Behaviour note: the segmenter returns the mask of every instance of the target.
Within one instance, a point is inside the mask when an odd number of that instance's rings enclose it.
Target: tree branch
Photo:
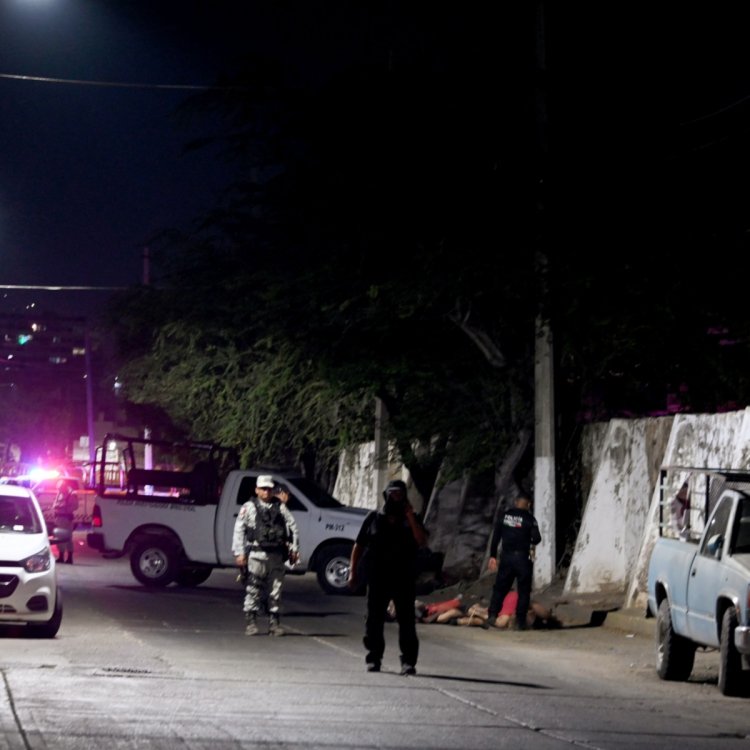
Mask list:
[[[486,332],[475,327],[469,323],[471,311],[469,310],[465,313],[461,312],[457,303],[455,311],[449,314],[449,319],[461,329],[477,347],[487,360],[491,366],[499,369],[506,367],[506,360],[499,348]]]

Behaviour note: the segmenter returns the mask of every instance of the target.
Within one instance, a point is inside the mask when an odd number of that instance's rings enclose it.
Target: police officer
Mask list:
[[[279,619],[281,595],[287,558],[291,564],[297,563],[299,546],[297,525],[290,510],[273,495],[275,484],[271,475],[259,475],[256,481],[256,497],[243,504],[235,523],[232,548],[237,566],[246,567],[244,609],[246,621],[246,635],[258,635],[257,615],[264,607],[269,615],[269,634],[276,636],[285,635]]]
[[[493,531],[488,568],[490,572],[497,572],[488,609],[488,617],[485,627],[494,626],[503,601],[516,580],[518,597],[516,612],[516,630],[527,630],[527,614],[530,604],[533,569],[531,554],[531,548],[541,542],[541,537],[536,519],[530,511],[532,503],[529,497],[520,493],[515,499],[514,507],[501,515]],[[501,551],[499,566],[497,557],[498,545]]]
[[[419,646],[415,623],[416,571],[417,550],[426,544],[427,533],[408,501],[406,483],[393,479],[384,490],[384,505],[382,511],[371,511],[364,521],[352,550],[348,585],[355,591],[361,586],[360,571],[365,568],[367,587],[367,611],[363,641],[366,651],[366,664],[368,672],[379,672],[385,648],[384,628],[389,602],[393,602],[398,623],[401,675],[415,675]]]

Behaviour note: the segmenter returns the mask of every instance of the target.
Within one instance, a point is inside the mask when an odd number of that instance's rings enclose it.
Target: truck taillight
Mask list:
[[[102,519],[100,507],[95,503],[93,510],[92,517],[92,527],[97,528],[102,528]]]

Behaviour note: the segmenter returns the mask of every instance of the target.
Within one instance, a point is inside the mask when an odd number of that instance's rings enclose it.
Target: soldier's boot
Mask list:
[[[253,636],[259,634],[259,630],[257,622],[257,617],[255,613],[247,613],[246,616],[246,622],[245,635],[249,636]]]
[[[269,634],[273,636],[281,636],[285,635],[285,630],[281,627],[278,614],[271,614],[269,618]]]

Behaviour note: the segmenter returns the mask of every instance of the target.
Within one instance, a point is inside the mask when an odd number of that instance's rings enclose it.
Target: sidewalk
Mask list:
[[[608,612],[602,626],[630,633],[634,633],[642,635],[655,640],[656,636],[656,619],[652,617],[648,619],[641,610],[632,608],[626,608]]]

